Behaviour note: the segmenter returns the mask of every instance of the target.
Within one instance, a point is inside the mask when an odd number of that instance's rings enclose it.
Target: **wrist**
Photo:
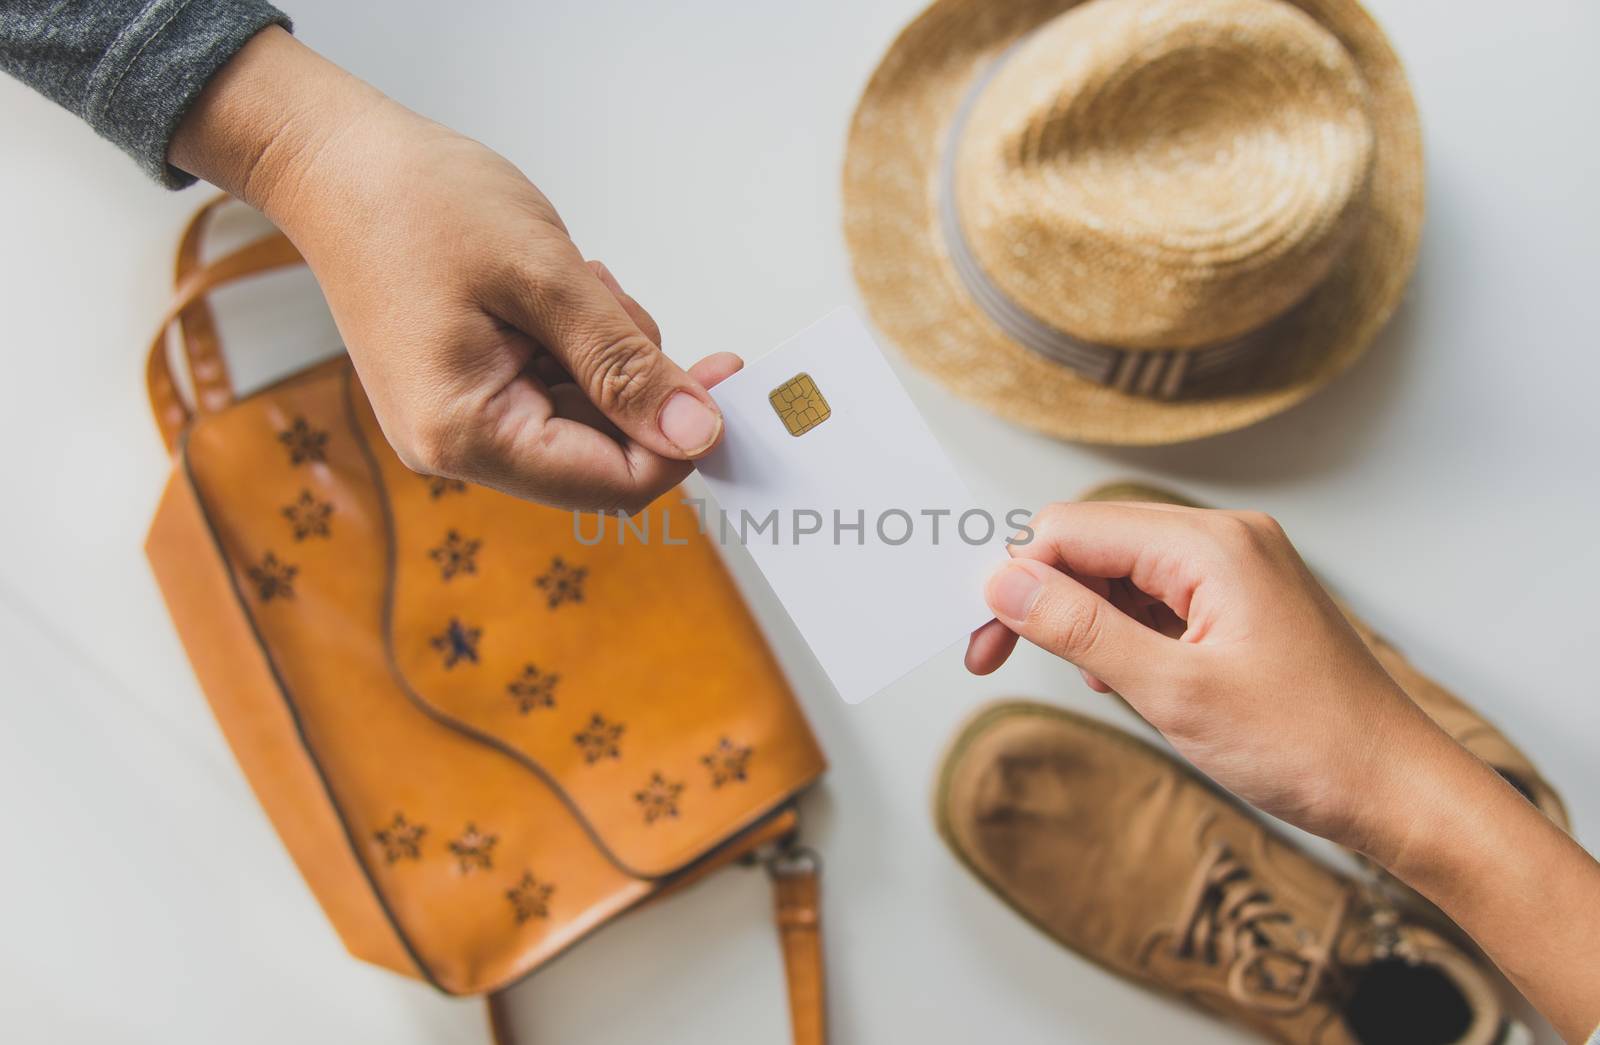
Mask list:
[[[324,59],[276,25],[257,34],[213,78],[179,126],[168,149],[169,163],[208,181],[257,208],[292,237],[304,206],[316,197],[303,189],[310,173],[326,162],[325,153],[376,108],[392,104],[379,92]]]
[[[1404,730],[1377,730],[1384,738],[1381,752],[1364,775],[1366,783],[1358,796],[1351,836],[1343,842],[1404,881],[1423,877],[1456,849],[1460,831],[1486,786],[1503,785],[1494,772],[1458,744],[1407,700],[1407,721]]]
[[[1368,837],[1361,850],[1434,905],[1477,944],[1569,1041],[1582,1041],[1600,1016],[1588,971],[1592,966],[1594,940],[1600,937],[1600,864],[1488,765],[1436,729],[1434,740],[1420,749],[1401,785],[1406,790],[1375,793],[1371,800],[1406,812],[1389,818]]]
[[[1373,814],[1364,821],[1362,834],[1352,846],[1414,889],[1443,906],[1446,896],[1482,868],[1485,845],[1506,842],[1526,825],[1549,827],[1543,816],[1490,767],[1428,721],[1426,731],[1406,744],[1407,756],[1379,778],[1369,798]]]

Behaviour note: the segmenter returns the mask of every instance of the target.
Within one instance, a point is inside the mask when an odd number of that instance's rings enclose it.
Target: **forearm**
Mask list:
[[[288,25],[288,17],[263,0],[97,0],[93,3],[55,3],[42,0],[13,0],[0,18],[0,67],[85,120],[95,131],[129,153],[152,177],[173,188],[193,180],[165,163],[168,144],[177,125],[211,77],[266,25]]]
[[[1569,1041],[1583,1042],[1600,1021],[1600,864],[1493,771],[1439,733],[1408,761],[1398,782],[1409,798],[1404,816],[1374,835],[1367,854],[1430,900],[1472,937],[1505,974]]]

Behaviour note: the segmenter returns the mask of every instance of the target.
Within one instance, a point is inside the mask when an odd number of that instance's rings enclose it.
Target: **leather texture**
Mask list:
[[[1259,820],[1172,757],[1106,724],[1043,704],[1012,700],[985,708],[959,733],[941,767],[935,801],[937,826],[952,851],[987,887],[1052,938],[1112,972],[1230,1019],[1272,1040],[1297,1045],[1356,1045],[1363,1041],[1433,1041],[1485,1045],[1498,1041],[1508,1021],[1484,970],[1468,952],[1266,830]],[[1387,1005],[1364,1003],[1383,996],[1383,977],[1431,975],[1440,986],[1424,1005],[1413,988],[1390,993]],[[1437,1003],[1440,993],[1460,999],[1452,1008]]]
[[[514,982],[621,913],[795,833],[794,797],[824,772],[825,760],[794,697],[718,557],[674,492],[650,509],[650,519],[671,518],[671,540],[617,539],[616,519],[601,544],[579,541],[572,514],[518,501],[488,489],[408,471],[385,442],[349,360],[341,355],[244,398],[234,397],[206,294],[226,283],[299,260],[291,244],[275,235],[202,265],[200,239],[215,202],[198,214],[180,244],[175,299],[152,346],[147,373],[157,424],[177,463],[146,540],[148,556],[205,693],[255,792],[349,951],[459,995],[491,992]],[[174,360],[189,374],[190,396],[174,375]],[[168,326],[181,335],[169,355]]]

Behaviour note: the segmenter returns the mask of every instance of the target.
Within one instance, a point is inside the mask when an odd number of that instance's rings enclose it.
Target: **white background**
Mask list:
[[[274,837],[210,719],[145,565],[139,542],[168,468],[143,401],[140,351],[165,295],[175,232],[203,193],[165,194],[63,112],[12,82],[0,82],[0,277],[6,369],[0,380],[0,819],[0,1039],[24,1042],[482,1042],[479,1010],[347,958]],[[1600,7],[1587,0],[1373,0],[1413,76],[1427,137],[1429,212],[1417,284],[1396,322],[1358,369],[1300,409],[1243,433],[1164,450],[1110,451],[1055,444],[974,409],[895,361],[963,473],[996,501],[1038,505],[1114,476],[1158,477],[1213,503],[1264,508],[1280,517],[1315,567],[1416,660],[1505,725],[1570,799],[1581,839],[1600,840],[1600,703],[1596,703],[1599,344],[1600,147],[1595,140]],[[679,360],[718,350],[758,353],[853,295],[837,221],[842,140],[856,92],[916,0],[435,3],[324,1],[296,5],[301,38],[415,108],[481,138],[511,157],[555,200],[586,253],[604,259],[659,319]],[[837,1042],[1230,1042],[1233,1031],[1102,974],[1024,925],[961,872],[936,840],[927,815],[928,780],[942,743],[965,712],[989,696],[1029,694],[1128,722],[1065,666],[1025,652],[991,679],[966,678],[953,651],[859,708],[823,694],[817,669],[757,582],[757,605],[835,766],[805,811],[827,863],[826,925]],[[736,870],[608,929],[515,991],[516,1014],[528,1040],[548,1042],[784,1042],[780,970],[761,876]],[[293,277],[228,298],[230,352],[251,384],[337,346],[331,327]]]

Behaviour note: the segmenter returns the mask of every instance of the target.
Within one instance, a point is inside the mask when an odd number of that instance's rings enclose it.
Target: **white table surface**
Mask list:
[[[139,545],[168,467],[144,404],[140,350],[164,296],[176,228],[204,191],[165,194],[63,112],[10,81],[0,82],[0,272],[6,371],[0,382],[0,439],[6,458],[0,539],[0,1039],[21,1042],[483,1042],[478,1009],[347,958],[286,857],[219,737],[166,616]],[[1264,508],[1280,517],[1314,566],[1419,662],[1506,726],[1569,798],[1581,839],[1600,840],[1600,702],[1596,702],[1599,332],[1600,150],[1593,132],[1600,93],[1600,7],[1589,0],[1373,0],[1413,76],[1427,137],[1429,213],[1417,283],[1397,320],[1361,366],[1305,406],[1246,432],[1170,449],[1119,452],[1056,444],[976,410],[895,361],[960,468],[996,500],[1036,506],[1113,476],[1161,478],[1213,503]],[[757,353],[853,295],[837,220],[842,138],[857,90],[917,0],[825,0],[795,6],[732,0],[439,5],[324,0],[296,5],[301,38],[410,105],[483,139],[520,164],[557,204],[587,254],[604,259],[659,319],[679,360],[716,350]],[[954,650],[859,708],[833,699],[778,607],[762,596],[756,605],[834,762],[826,784],[805,804],[811,841],[825,854],[829,984],[837,1042],[1225,1042],[1236,1033],[1101,973],[1023,924],[957,868],[930,828],[926,793],[940,747],[962,715],[989,696],[1034,694],[1141,728],[1059,663],[1026,650],[990,679],[966,677]],[[515,991],[516,1015],[529,1040],[549,1042],[784,1042],[780,969],[761,875],[735,871],[607,929]],[[338,344],[305,283],[243,293],[228,311],[231,356],[253,384]]]

